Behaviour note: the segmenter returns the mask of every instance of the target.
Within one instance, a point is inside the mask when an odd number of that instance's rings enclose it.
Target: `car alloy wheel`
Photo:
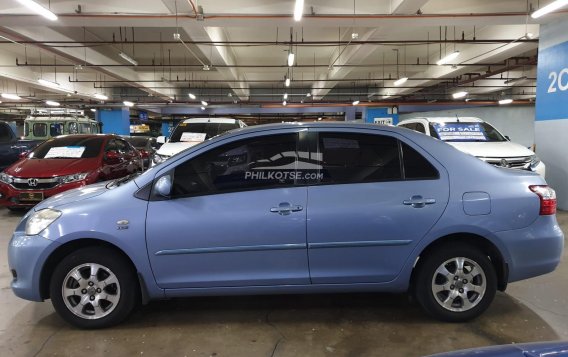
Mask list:
[[[443,308],[453,312],[462,312],[467,311],[477,306],[484,296],[487,286],[487,281],[485,273],[482,267],[473,260],[463,257],[455,257],[444,262],[437,268],[433,276],[431,284],[432,293],[437,303]]]
[[[120,284],[115,274],[108,268],[102,265],[94,263],[86,263],[75,267],[70,270],[63,281],[62,291],[61,291],[65,305],[72,313],[81,318],[86,319],[99,319],[108,315],[115,309],[120,299],[121,293]]]

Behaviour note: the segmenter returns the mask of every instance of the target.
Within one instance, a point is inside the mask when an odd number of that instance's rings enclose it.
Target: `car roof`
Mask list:
[[[409,118],[401,121],[399,124],[419,119],[434,123],[460,122],[483,122],[483,120],[479,118],[475,117],[466,117],[454,116],[452,117],[421,117]]]
[[[182,122],[185,123],[226,123],[231,124],[236,123],[239,121],[237,119],[227,118],[190,118],[192,119],[187,119]]]

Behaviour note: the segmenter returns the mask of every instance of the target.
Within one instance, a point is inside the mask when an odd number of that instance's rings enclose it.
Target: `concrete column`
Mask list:
[[[556,189],[559,209],[568,210],[568,157],[566,147],[568,140],[568,25],[567,17],[541,26],[540,35],[538,61],[536,111],[535,136],[536,150],[537,154],[546,165],[546,179],[550,186]]]
[[[111,133],[121,135],[130,135],[130,113],[129,109],[125,107],[121,109],[103,110],[101,109],[97,111],[97,118],[103,125],[103,133]]]

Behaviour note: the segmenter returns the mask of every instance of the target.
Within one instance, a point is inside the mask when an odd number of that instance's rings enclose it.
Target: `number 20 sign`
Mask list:
[[[557,90],[564,91],[568,90],[568,68],[565,68],[558,72],[550,72],[548,77],[550,81],[550,84],[548,88],[548,93],[553,93],[557,91]]]

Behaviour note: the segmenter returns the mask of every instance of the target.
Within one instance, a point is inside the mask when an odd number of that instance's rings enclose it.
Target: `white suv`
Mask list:
[[[534,152],[519,144],[511,142],[509,139],[488,123],[476,117],[420,117],[401,121],[396,125],[420,132],[446,142],[459,150],[474,156],[495,166],[527,170],[536,172],[545,178],[545,164],[536,156]]]
[[[155,154],[152,161],[152,166],[160,163],[172,156],[184,150],[208,139],[228,131],[239,128],[246,127],[245,123],[239,120],[227,118],[195,118],[182,121],[176,127],[167,142],[164,137],[158,137],[158,143],[164,143]]]

